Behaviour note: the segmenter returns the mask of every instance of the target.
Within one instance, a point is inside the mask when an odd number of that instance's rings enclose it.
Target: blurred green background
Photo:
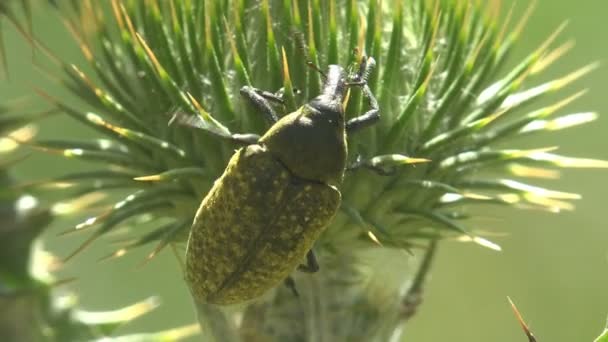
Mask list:
[[[608,173],[603,170],[567,170],[560,180],[542,184],[565,191],[581,193],[584,199],[578,202],[576,211],[556,214],[517,211],[512,209],[478,208],[474,228],[509,233],[493,239],[502,245],[503,252],[497,253],[471,245],[449,241],[443,242],[427,290],[424,304],[408,326],[407,341],[526,341],[505,298],[511,296],[540,341],[563,342],[591,341],[601,332],[608,314],[608,232],[605,213],[608,190]],[[63,277],[78,277],[78,281],[69,286],[79,294],[81,304],[89,309],[112,309],[158,294],[163,304],[160,309],[123,328],[120,332],[153,331],[194,322],[193,311],[175,259],[169,249],[143,267],[139,264],[152,247],[146,247],[116,262],[97,262],[98,258],[107,254],[112,246],[104,239],[67,264],[59,275]],[[569,21],[568,27],[558,40],[558,44],[573,38],[577,46],[535,80],[534,84],[557,77],[594,61],[605,62],[608,56],[608,2],[597,0],[568,1],[540,0],[511,61],[516,61],[537,46],[563,21]],[[30,94],[34,88],[53,89],[54,94],[66,93],[41,71],[47,64],[38,52],[35,57],[21,38],[4,22],[6,45],[11,75],[0,83],[0,102]],[[608,160],[608,119],[602,116],[599,120],[589,125],[516,142],[514,147],[535,147],[560,146],[559,154]],[[34,19],[35,33],[63,59],[81,65],[85,64],[77,48],[54,13],[37,10]],[[606,91],[608,66],[602,66],[560,94],[568,95],[586,87],[590,90],[583,98],[568,106],[565,112],[595,111],[608,114]],[[83,167],[54,157],[37,155],[23,163],[15,172],[20,179],[37,178],[60,173],[66,168]],[[59,232],[71,228],[76,221],[63,220],[55,223],[45,237],[45,245],[56,254],[64,257],[84,239],[83,235],[56,236]],[[86,137],[89,133],[64,117],[57,116],[43,121],[40,137]],[[513,17],[519,17],[527,3],[521,0]],[[28,110],[45,107],[42,103],[33,103]],[[504,1],[504,14],[513,1]],[[546,98],[547,103],[552,103],[563,97]]]

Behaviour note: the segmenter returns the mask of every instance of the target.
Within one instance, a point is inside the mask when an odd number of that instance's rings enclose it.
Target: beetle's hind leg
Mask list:
[[[259,110],[263,113],[267,121],[271,124],[273,124],[278,121],[278,117],[270,102],[275,102],[280,104],[284,104],[283,98],[279,95],[273,93],[248,86],[243,86],[240,90],[241,95],[247,99]]]
[[[306,256],[306,264],[302,264],[297,267],[298,270],[303,272],[310,273],[316,273],[319,269],[319,265],[315,255],[313,251],[309,250]],[[291,290],[295,297],[299,297],[299,292],[297,291],[296,284],[294,280],[290,275],[284,281],[284,285]]]
[[[300,296],[298,291],[296,287],[295,281],[294,281],[293,277],[289,276],[284,280],[284,285],[292,292],[295,297],[299,297]]]
[[[308,273],[314,273],[318,271],[319,270],[319,266],[318,262],[314,253],[311,248],[311,250],[309,250],[306,256],[306,264],[303,264],[299,265],[297,269],[300,271]]]

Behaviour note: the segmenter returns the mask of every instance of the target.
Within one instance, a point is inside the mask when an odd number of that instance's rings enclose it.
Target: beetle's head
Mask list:
[[[356,73],[349,75],[342,66],[333,64],[328,66],[327,73],[324,73],[314,65],[308,64],[321,73],[324,79],[322,90],[320,95],[314,98],[309,104],[314,108],[322,112],[326,111],[343,112],[342,105],[347,93],[348,89],[353,86],[362,86],[366,84],[368,75],[370,71],[375,65],[375,61],[372,57],[368,58],[363,57]]]
[[[342,112],[342,103],[348,88],[346,71],[340,65],[329,65],[327,73],[322,74],[324,78],[323,87],[321,93],[310,101],[309,105],[321,112],[325,112],[329,111],[334,112]]]

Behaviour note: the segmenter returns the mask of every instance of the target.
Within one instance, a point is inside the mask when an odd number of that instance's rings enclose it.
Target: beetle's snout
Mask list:
[[[327,97],[334,98],[340,102],[344,96],[348,87],[347,88],[346,81],[347,83],[345,70],[339,65],[329,65],[328,70],[327,77],[324,83],[322,92],[321,94]]]

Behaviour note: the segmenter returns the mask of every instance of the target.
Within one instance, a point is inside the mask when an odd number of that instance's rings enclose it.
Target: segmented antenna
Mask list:
[[[311,60],[308,51],[303,33],[294,29],[292,33],[298,48],[300,50],[306,61],[306,65],[310,68],[316,71],[326,80],[327,76],[325,72]]]

